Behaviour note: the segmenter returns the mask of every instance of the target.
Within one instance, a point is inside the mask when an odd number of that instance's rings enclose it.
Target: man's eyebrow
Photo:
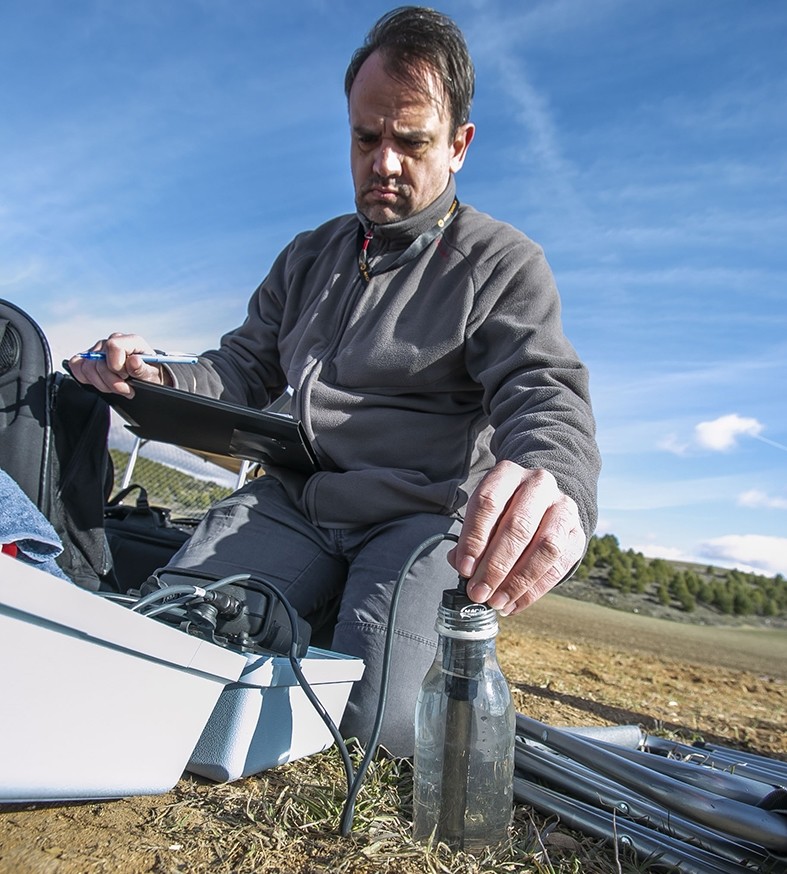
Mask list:
[[[416,140],[426,140],[431,138],[431,135],[429,131],[422,129],[404,129],[400,130],[394,130],[394,136],[407,139]]]
[[[428,140],[433,136],[427,129],[408,129],[394,129],[391,134],[397,138],[409,140]],[[362,135],[369,135],[380,136],[381,132],[379,126],[373,126],[357,123],[352,125],[352,131],[357,134]]]

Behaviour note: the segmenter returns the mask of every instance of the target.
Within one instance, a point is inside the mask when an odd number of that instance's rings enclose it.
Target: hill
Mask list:
[[[704,625],[753,625],[776,628],[787,628],[787,581],[780,575],[771,577],[729,569],[660,559],[649,559],[634,550],[622,551],[614,535],[592,536],[585,559],[573,578],[560,586],[560,595],[642,615]]]

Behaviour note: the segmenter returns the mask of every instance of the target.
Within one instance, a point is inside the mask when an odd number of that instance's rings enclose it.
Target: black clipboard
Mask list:
[[[255,410],[251,408],[132,378],[128,381],[136,393],[132,399],[115,393],[99,393],[124,420],[129,431],[143,439],[177,445],[190,450],[254,461],[266,465],[280,466],[309,474],[321,469],[301,422],[283,414]]]

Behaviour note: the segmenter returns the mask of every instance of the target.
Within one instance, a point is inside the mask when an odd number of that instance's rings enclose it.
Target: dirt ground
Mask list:
[[[627,613],[552,595],[521,615],[505,621],[499,642],[500,657],[514,693],[517,711],[553,725],[638,724],[648,731],[664,728],[787,760],[787,631],[778,629],[696,627]],[[184,805],[199,795],[221,799],[227,788],[186,775],[167,795],[107,801],[36,805],[0,805],[0,874],[167,874],[209,870],[207,859],[197,859],[172,837],[173,825]],[[212,847],[214,858],[221,848]]]
[[[787,630],[744,626],[726,627],[697,626],[640,616],[557,596],[545,599],[507,622],[501,635],[500,651],[520,712],[554,725],[603,724],[639,724],[647,730],[661,728],[700,736],[707,742],[720,743],[787,759]]]

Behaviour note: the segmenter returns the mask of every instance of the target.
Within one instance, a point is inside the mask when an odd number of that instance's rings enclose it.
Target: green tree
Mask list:
[[[581,581],[585,581],[589,580],[590,572],[587,564],[583,561],[577,568],[572,578]]]
[[[632,582],[631,575],[624,562],[620,556],[615,556],[612,561],[608,576],[608,584],[624,593],[630,592]]]
[[[641,594],[645,592],[649,584],[653,583],[653,579],[649,563],[641,553],[635,553],[632,560],[632,569],[636,591]]]
[[[710,605],[713,604],[714,591],[713,584],[706,579],[702,580],[699,588],[696,594],[696,598],[699,603]]]
[[[669,583],[672,576],[672,569],[669,563],[663,559],[658,558],[651,560],[650,567],[653,579],[658,584],[665,583]]]
[[[685,571],[683,576],[687,587],[690,593],[695,597],[701,586],[702,582],[698,574],[693,571],[688,570]]]
[[[614,535],[608,534],[596,539],[595,555],[597,565],[607,567],[611,565],[613,558],[620,555],[619,543]]]
[[[754,612],[750,590],[746,585],[737,586],[733,595],[733,613],[736,615],[749,615]]]
[[[694,597],[688,587],[685,574],[681,574],[676,577],[676,581],[673,590],[673,595],[685,612],[694,612],[696,605]]]
[[[733,614],[734,595],[726,582],[718,581],[714,587],[714,594],[713,603],[723,614]]]

